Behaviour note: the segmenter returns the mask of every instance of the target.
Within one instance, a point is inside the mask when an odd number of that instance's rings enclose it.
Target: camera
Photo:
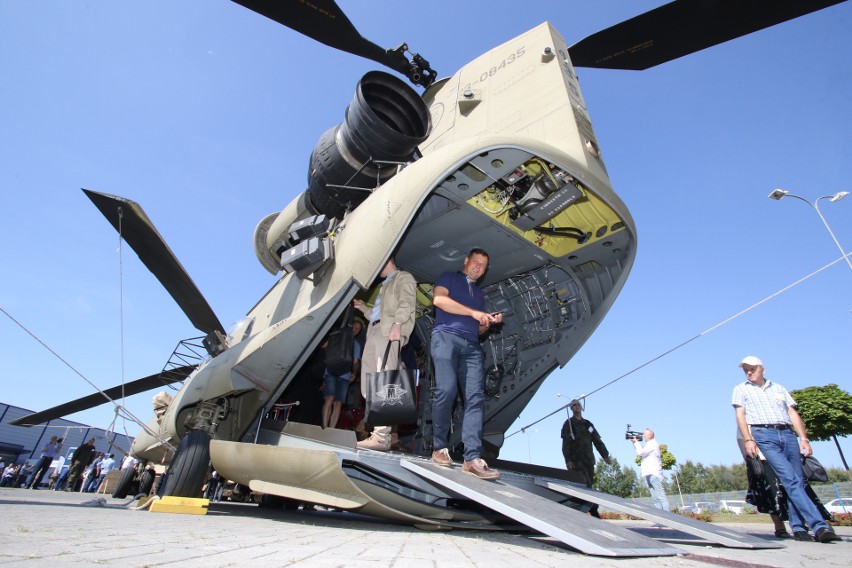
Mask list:
[[[631,428],[631,424],[628,423],[627,426],[626,430],[625,439],[630,440],[633,438],[637,438],[639,439],[643,438],[643,434],[642,432],[632,431]]]

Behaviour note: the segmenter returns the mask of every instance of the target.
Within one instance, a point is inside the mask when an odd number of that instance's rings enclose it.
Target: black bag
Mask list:
[[[802,455],[802,466],[805,479],[812,482],[825,482],[829,481],[829,477],[825,469],[819,461],[813,456],[813,455],[806,457]]]
[[[324,360],[326,368],[335,376],[340,376],[352,371],[354,342],[352,324],[354,317],[353,307],[350,305],[344,314],[340,325],[328,334]]]
[[[362,396],[360,390],[360,380],[356,376],[356,379],[350,383],[345,403],[343,405],[344,410],[354,410],[359,409],[362,405]]]
[[[746,464],[747,469],[750,474],[756,477],[761,477],[765,475],[764,471],[763,464],[759,457],[755,456],[748,456],[748,454],[745,458]]]
[[[365,422],[373,426],[389,426],[414,423],[417,419],[416,384],[415,371],[403,368],[391,369],[386,368],[391,342],[388,342],[379,372],[366,374],[366,407]],[[397,345],[399,368],[402,364],[399,357],[400,343],[396,341]]]

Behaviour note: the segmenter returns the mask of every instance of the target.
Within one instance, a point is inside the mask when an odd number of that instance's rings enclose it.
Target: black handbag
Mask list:
[[[342,318],[341,324],[328,334],[324,360],[326,368],[335,376],[340,376],[352,372],[353,360],[354,341],[352,325],[354,318],[354,308],[350,304]]]
[[[756,477],[762,477],[765,475],[764,471],[763,464],[759,457],[755,456],[745,456],[746,465],[747,469],[750,474]]]
[[[802,464],[804,476],[808,481],[815,482],[825,482],[829,481],[829,477],[825,469],[819,461],[813,456],[813,455],[806,457],[802,455]]]
[[[366,407],[365,422],[373,426],[389,426],[414,423],[417,419],[416,382],[415,371],[404,368],[399,357],[400,343],[396,341],[398,352],[398,369],[386,369],[390,348],[392,342],[388,342],[380,369],[376,372],[366,374]]]

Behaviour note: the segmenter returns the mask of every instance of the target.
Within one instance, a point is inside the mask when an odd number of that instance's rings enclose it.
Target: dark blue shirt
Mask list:
[[[435,283],[435,287],[440,286],[446,288],[450,299],[475,310],[484,311],[485,305],[485,295],[473,282],[469,282],[467,276],[461,272],[443,272]],[[436,318],[432,333],[444,332],[456,335],[477,343],[479,342],[479,322],[470,316],[453,314],[436,307]]]

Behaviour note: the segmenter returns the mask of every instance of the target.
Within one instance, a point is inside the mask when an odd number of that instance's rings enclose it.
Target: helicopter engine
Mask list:
[[[342,219],[347,212],[353,210],[370,195],[371,191],[393,177],[401,166],[413,158],[418,145],[428,137],[431,127],[429,109],[421,97],[403,81],[387,73],[372,71],[364,75],[357,85],[354,98],[347,108],[343,122],[323,133],[311,154],[309,166],[308,189],[279,214],[272,214],[261,221],[255,231],[255,252],[262,265],[274,275],[281,270],[279,263],[281,252],[293,244],[288,238],[290,225],[312,215],[324,215],[329,218]]]

